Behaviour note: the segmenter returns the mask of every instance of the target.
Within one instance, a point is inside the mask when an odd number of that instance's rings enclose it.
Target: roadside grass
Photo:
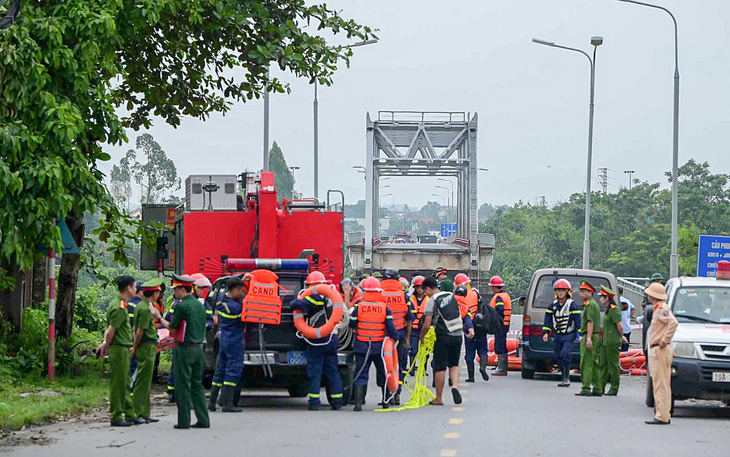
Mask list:
[[[55,382],[50,382],[44,379],[6,379],[0,386],[0,430],[18,430],[26,425],[46,423],[58,418],[88,410],[92,408],[104,405],[108,399],[108,380],[102,378],[101,372],[92,372],[83,376],[66,376],[57,378]],[[22,398],[20,394],[32,393]]]

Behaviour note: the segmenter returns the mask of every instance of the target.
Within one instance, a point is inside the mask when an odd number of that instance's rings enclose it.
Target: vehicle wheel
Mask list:
[[[653,390],[653,386],[651,376],[647,376],[646,388],[645,399],[645,403],[647,407],[654,407],[655,404],[654,399]]]
[[[299,383],[288,386],[288,392],[291,397],[298,398],[302,398],[308,396],[308,386],[305,380]]]
[[[533,366],[535,365],[523,358],[523,362],[521,372],[521,377],[524,379],[533,379],[536,371],[533,367],[533,369],[527,368],[529,366]]]

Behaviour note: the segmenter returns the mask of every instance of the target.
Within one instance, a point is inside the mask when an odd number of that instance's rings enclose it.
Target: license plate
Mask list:
[[[307,351],[287,351],[287,363],[290,365],[307,365]]]
[[[730,382],[730,372],[713,372],[712,374],[712,378],[713,382]]]

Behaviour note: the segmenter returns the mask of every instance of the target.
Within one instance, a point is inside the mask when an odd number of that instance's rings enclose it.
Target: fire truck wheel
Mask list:
[[[308,397],[308,385],[306,379],[300,382],[293,384],[288,387],[288,392],[291,397],[298,398]]]
[[[350,402],[352,391],[352,386],[354,374],[354,367],[344,366],[339,367],[339,373],[342,380],[343,388],[342,406],[347,406]],[[331,406],[332,402],[330,389],[328,384],[324,386],[326,391],[328,402]]]

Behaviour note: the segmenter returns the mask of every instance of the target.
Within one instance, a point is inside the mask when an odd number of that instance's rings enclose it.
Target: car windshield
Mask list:
[[[570,283],[572,288],[571,292],[571,296],[575,301],[580,303],[579,291],[579,287],[582,280],[586,280],[599,291],[601,285],[609,287],[611,286],[606,278],[583,276],[565,276],[545,275],[539,279],[532,302],[532,307],[537,308],[545,309],[555,300],[555,293],[553,289],[553,283],[558,279],[567,279]],[[598,299],[598,293],[593,296],[601,308],[601,312],[605,310],[605,306],[601,306],[600,302]]]
[[[718,323],[730,323],[730,287],[682,287],[677,290],[674,296],[672,307],[673,312],[678,319],[683,319],[687,321]]]

